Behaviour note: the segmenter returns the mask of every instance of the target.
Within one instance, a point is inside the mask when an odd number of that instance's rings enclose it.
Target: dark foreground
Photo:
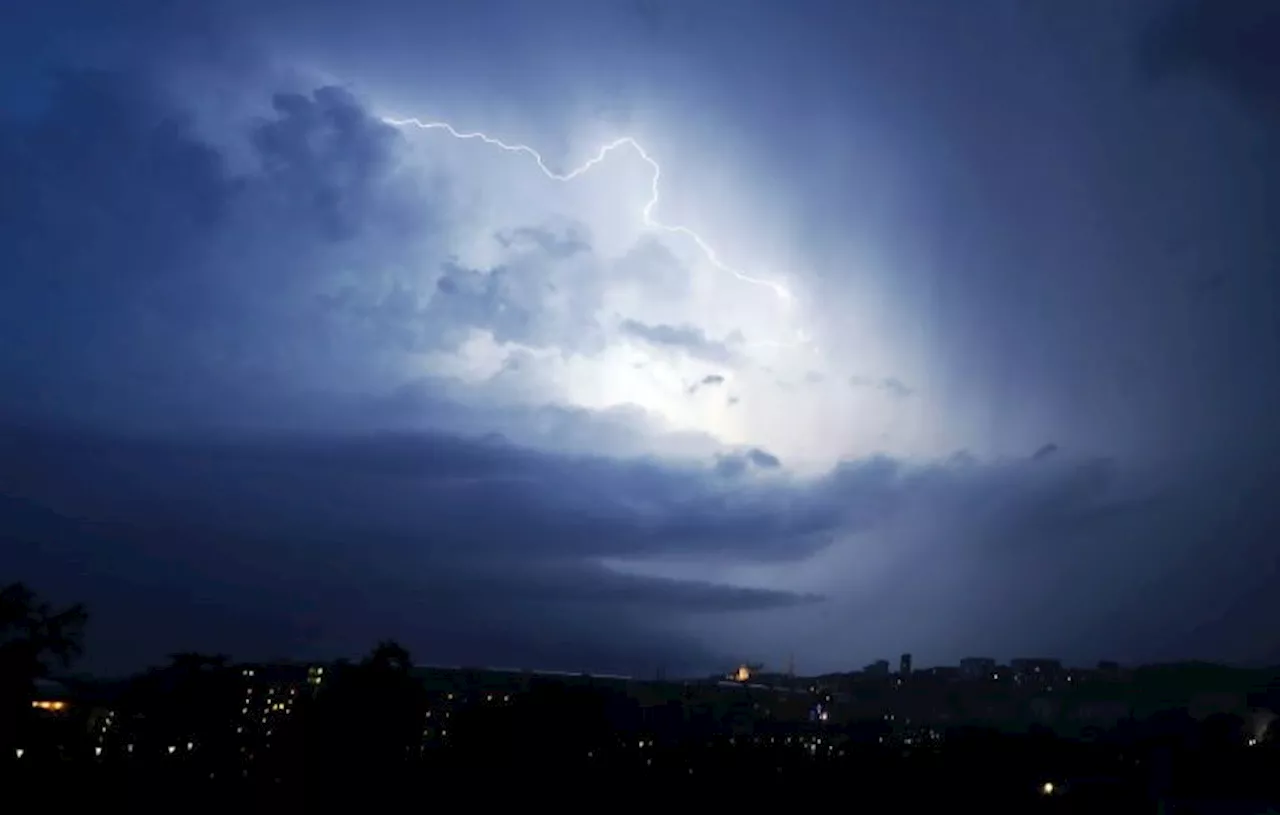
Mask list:
[[[1040,737],[971,733],[954,735],[948,743],[923,750],[848,745],[836,749],[820,742],[762,745],[747,737],[705,745],[622,745],[571,756],[561,743],[540,750],[525,739],[498,741],[485,750],[474,745],[398,761],[372,745],[323,755],[311,749],[242,761],[180,746],[153,758],[84,758],[27,755],[4,762],[6,798],[30,806],[43,801],[63,810],[80,807],[132,811],[237,809],[276,812],[470,805],[547,805],[572,808],[707,807],[759,808],[797,805],[848,810],[912,812],[1115,812],[1262,813],[1280,799],[1280,755],[1270,746],[1209,751],[1150,744],[1127,749]]]

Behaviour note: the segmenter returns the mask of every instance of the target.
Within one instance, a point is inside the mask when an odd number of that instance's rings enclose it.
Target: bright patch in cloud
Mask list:
[[[410,136],[421,171],[446,175],[457,206],[451,246],[476,287],[506,295],[494,319],[546,323],[538,339],[506,337],[499,327],[486,340],[476,334],[451,352],[437,353],[428,364],[429,373],[477,382],[518,375],[525,387],[523,397],[597,410],[635,405],[659,417],[670,430],[706,432],[728,445],[759,445],[774,451],[791,466],[827,467],[842,455],[883,448],[894,441],[888,434],[913,421],[903,393],[860,393],[850,385],[846,361],[812,341],[811,308],[799,280],[782,285],[766,276],[729,266],[721,256],[741,253],[720,249],[690,227],[662,222],[661,176],[657,160],[632,139],[613,139],[577,166],[560,171],[533,148],[440,122],[393,119]],[[457,290],[452,282],[434,294],[444,309]],[[860,363],[867,364],[870,348],[884,343],[864,343]]]

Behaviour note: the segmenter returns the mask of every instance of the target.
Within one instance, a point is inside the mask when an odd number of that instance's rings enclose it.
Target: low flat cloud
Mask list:
[[[209,647],[234,638],[233,620],[246,613],[270,620],[263,636],[246,646],[257,652],[301,643],[309,652],[349,653],[381,634],[400,636],[435,660],[502,659],[505,653],[465,646],[467,635],[498,626],[539,641],[539,625],[554,626],[564,651],[553,667],[575,668],[568,655],[598,652],[608,641],[655,642],[666,629],[672,640],[590,667],[637,670],[662,662],[711,665],[710,655],[682,640],[673,623],[690,615],[779,608],[818,601],[813,594],[615,573],[599,564],[600,559],[675,552],[750,557],[745,548],[758,547],[763,559],[803,557],[810,527],[785,516],[766,494],[727,495],[709,469],[680,471],[648,463],[551,456],[490,439],[469,440],[433,435],[387,434],[319,438],[257,435],[131,439],[27,426],[4,442],[0,507],[10,568],[61,596],[78,590],[64,573],[100,572],[111,589],[93,588],[85,598],[103,603],[94,618],[109,663],[156,657],[182,643],[125,625],[138,605],[124,589],[138,581],[163,581],[170,620],[187,617],[189,632],[207,632]],[[448,620],[455,651],[436,641],[438,620]],[[571,621],[588,605],[599,629],[586,630]],[[288,622],[304,612],[309,621],[304,631]]]
[[[547,454],[497,439],[399,433],[339,435],[221,434],[216,436],[116,437],[23,426],[4,433],[0,456],[7,569],[57,596],[96,601],[95,634],[108,661],[136,663],[183,644],[252,653],[351,653],[380,636],[399,636],[435,661],[541,660],[541,666],[644,672],[658,664],[708,670],[727,658],[710,644],[752,618],[760,628],[752,648],[771,648],[766,615],[807,659],[832,668],[903,640],[941,660],[957,658],[976,642],[997,653],[1032,652],[1036,646],[1070,658],[1093,659],[1116,653],[1159,659],[1191,655],[1244,660],[1280,653],[1255,621],[1280,612],[1270,587],[1267,542],[1280,528],[1280,477],[1266,461],[1218,470],[1187,463],[1167,473],[1126,470],[1107,460],[1066,457],[910,462],[884,457],[853,459],[818,477],[795,478],[768,452],[754,449],[692,465]],[[802,636],[828,614],[853,615],[851,627],[810,647]],[[682,577],[646,575],[649,562],[721,564],[710,572],[684,567]],[[139,636],[137,617],[158,612],[162,603],[167,626]],[[1141,601],[1136,587],[1180,597],[1176,609]],[[869,628],[859,620],[872,608],[898,622]],[[689,639],[689,625],[722,633]]]

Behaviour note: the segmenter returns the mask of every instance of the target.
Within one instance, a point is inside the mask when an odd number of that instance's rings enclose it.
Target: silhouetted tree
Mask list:
[[[83,631],[88,619],[88,613],[83,605],[78,604],[55,610],[50,604],[41,601],[24,583],[11,583],[0,590],[0,657],[6,672],[15,671],[30,680],[47,674],[53,666],[66,667],[83,652]]]
[[[394,640],[383,640],[378,643],[368,657],[364,660],[363,665],[376,671],[383,672],[390,672],[407,673],[412,664],[410,655],[407,649]]]
[[[35,679],[46,675],[55,667],[67,667],[83,650],[83,632],[89,616],[83,605],[76,604],[58,610],[42,600],[25,584],[18,582],[0,588],[0,747],[9,749],[31,713],[30,704]]]
[[[305,722],[303,744],[306,751],[306,774],[316,790],[322,792],[329,783],[341,779],[362,778],[371,795],[390,795],[395,783],[404,780],[406,768],[420,759],[426,696],[424,688],[410,673],[412,662],[408,650],[393,640],[381,641],[358,665],[335,666],[325,692],[318,696]]]
[[[228,666],[228,656],[185,652],[172,654],[168,665],[150,670],[131,681],[124,696],[124,706],[141,715],[137,733],[142,751],[157,752],[173,746],[186,751],[189,743],[207,760],[218,754],[224,759],[233,748],[232,729],[240,718],[237,714],[242,703],[236,674]]]

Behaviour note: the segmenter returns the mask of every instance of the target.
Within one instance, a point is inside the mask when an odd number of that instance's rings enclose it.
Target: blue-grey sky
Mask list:
[[[1271,50],[1280,16],[1267,2],[750,1],[199,2],[53,0],[0,11],[0,575],[93,607],[88,668],[127,671],[175,650],[221,650],[246,658],[350,655],[393,635],[421,661],[637,672],[715,670],[744,659],[814,671],[848,668],[908,650],[926,665],[972,655],[1275,660],[1279,550],[1280,262],[1280,69]],[[401,123],[412,117],[528,149]],[[631,138],[569,182],[566,176],[621,138]]]

